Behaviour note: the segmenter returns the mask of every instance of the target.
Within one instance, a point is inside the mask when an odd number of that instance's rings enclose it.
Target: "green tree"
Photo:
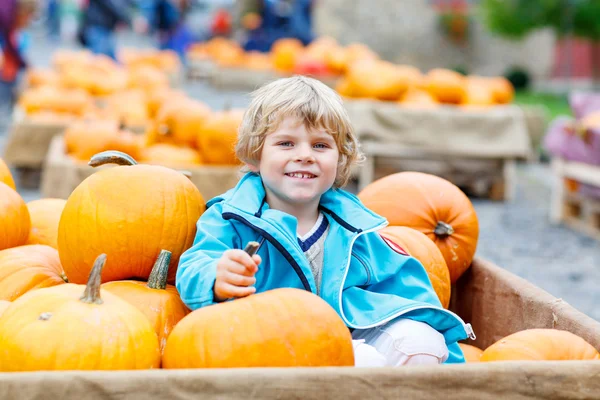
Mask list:
[[[600,79],[600,0],[481,0],[480,7],[484,20],[489,30],[507,38],[516,39],[522,38],[533,30],[551,27],[559,37],[578,37],[592,40],[592,65],[595,80]]]

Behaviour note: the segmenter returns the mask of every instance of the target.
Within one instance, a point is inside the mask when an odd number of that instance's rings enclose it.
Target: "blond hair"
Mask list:
[[[333,187],[342,187],[346,184],[350,177],[352,165],[363,161],[364,157],[360,151],[359,144],[341,98],[336,92],[321,82],[317,80],[303,76],[295,76],[288,78],[282,78],[263,86],[252,93],[252,101],[245,113],[238,132],[238,139],[235,149],[237,157],[245,163],[256,166],[259,162],[266,135],[276,130],[285,117],[295,117],[304,123],[307,129],[323,129],[334,137],[339,151],[339,157],[336,180]]]

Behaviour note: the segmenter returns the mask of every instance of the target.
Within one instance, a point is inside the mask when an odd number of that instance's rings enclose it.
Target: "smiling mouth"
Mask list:
[[[286,176],[298,179],[313,179],[317,176],[309,173],[303,173],[297,172],[295,173],[287,173],[285,174]]]

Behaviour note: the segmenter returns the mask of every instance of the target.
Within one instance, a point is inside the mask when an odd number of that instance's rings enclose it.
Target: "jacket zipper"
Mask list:
[[[274,237],[264,230],[254,225],[250,222],[244,218],[234,213],[226,212],[221,215],[226,220],[233,219],[238,221],[251,228],[257,231],[273,245],[286,259],[290,264],[297,274],[303,285],[305,290],[312,293],[309,283],[300,266],[283,245],[277,241]]]
[[[345,316],[342,306],[342,298],[343,288],[348,272],[352,254],[353,245],[357,238],[364,234],[373,232],[384,228],[388,224],[387,222],[373,229],[359,232],[352,240],[350,247],[350,253],[347,264],[341,284],[338,301],[339,303],[340,313],[345,323],[350,327],[356,329],[367,329],[384,324],[408,312],[420,309],[435,309],[450,314],[459,321],[460,321],[467,334],[470,339],[475,340],[476,337],[471,325],[469,323],[465,323],[458,315],[448,310],[438,307],[432,305],[428,306],[415,306],[399,312],[381,321],[365,326],[360,326],[349,323],[349,322]]]

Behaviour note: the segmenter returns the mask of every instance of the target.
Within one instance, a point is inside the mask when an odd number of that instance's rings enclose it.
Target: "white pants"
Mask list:
[[[353,331],[352,335],[355,357],[355,367],[372,367],[395,366],[425,364],[440,364],[448,358],[448,349],[443,335],[427,324],[409,319],[395,319],[384,325],[368,329]]]

